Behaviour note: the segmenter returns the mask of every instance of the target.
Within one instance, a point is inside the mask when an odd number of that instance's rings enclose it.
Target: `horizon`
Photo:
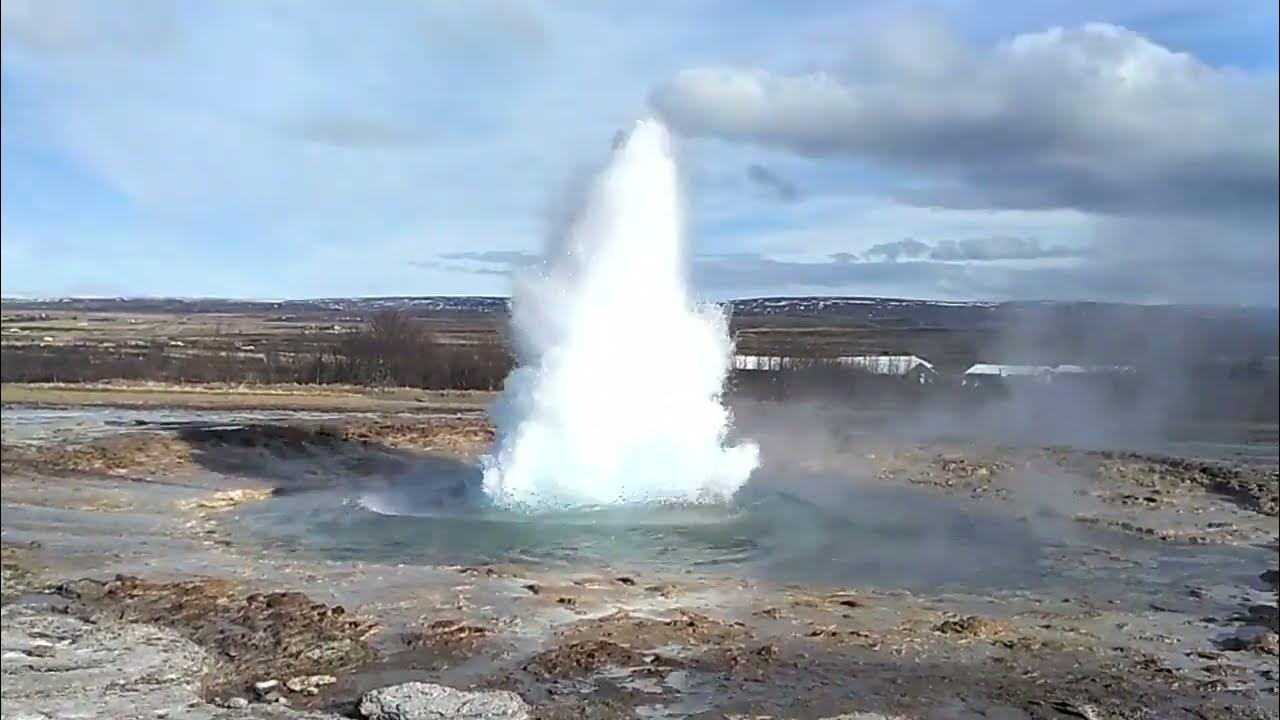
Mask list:
[[[1280,311],[1280,301],[1273,305],[1259,304],[1232,304],[1082,300],[1063,300],[1036,298],[1023,298],[1008,300],[944,300],[898,296],[848,295],[769,295],[741,296],[711,299],[694,298],[695,302],[732,303],[768,300],[827,300],[840,301],[857,300],[961,306],[985,306],[1050,304],[1073,305],[1108,305],[1152,308],[1265,310]],[[490,294],[422,294],[418,295],[376,295],[288,297],[178,296],[155,295],[113,296],[0,296],[0,303],[117,302],[154,302],[158,301],[258,303],[265,304],[347,301],[367,302],[372,301],[445,299],[512,300],[512,295]]]
[[[587,172],[604,160],[617,130],[642,116],[660,119],[675,135],[683,182],[692,287],[702,297],[866,296],[958,302],[1053,301],[1268,307],[1280,294],[1280,109],[1276,3],[1179,0],[1176,13],[1161,3],[1041,0],[994,8],[976,0],[768,3],[600,3],[582,7],[525,0],[383,4],[373,8],[321,2],[185,4],[161,0],[121,2],[3,0],[0,290],[8,297],[308,297],[509,295],[512,275],[538,261]]]

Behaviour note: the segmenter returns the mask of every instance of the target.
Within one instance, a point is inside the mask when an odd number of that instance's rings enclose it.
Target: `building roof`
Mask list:
[[[1127,366],[1089,366],[1066,364],[1061,364],[1056,366],[1038,365],[1012,365],[979,363],[970,367],[964,374],[972,376],[1034,376],[1060,374],[1086,374],[1129,373],[1134,372],[1134,368]]]
[[[1049,366],[992,364],[980,363],[972,366],[963,374],[968,375],[995,376],[1036,376],[1050,373],[1053,369]]]
[[[1099,374],[1116,373],[1118,374],[1134,372],[1134,368],[1130,366],[1112,365],[1093,365],[1089,366],[1075,365],[1064,365],[1053,367],[1052,372],[1064,374]]]

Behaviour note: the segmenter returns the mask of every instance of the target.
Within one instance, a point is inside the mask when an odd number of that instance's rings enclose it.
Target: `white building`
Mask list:
[[[798,357],[738,354],[734,356],[733,368],[740,371],[776,371],[795,370],[818,366],[833,365],[861,369],[874,374],[904,377],[915,377],[921,382],[931,382],[938,372],[930,362],[913,355],[877,355],[818,357]]]
[[[979,378],[988,377],[1044,377],[1053,372],[1053,366],[1023,365],[995,364],[980,363],[972,366],[963,374],[967,377]]]
[[[798,359],[784,356],[752,355],[739,354],[734,356],[733,369],[743,371],[777,371],[795,369],[803,366]]]
[[[875,374],[884,375],[906,376],[914,374],[936,374],[936,369],[931,363],[915,355],[863,355],[859,356],[842,356],[832,359],[842,366],[859,368]]]
[[[1075,377],[1131,374],[1135,372],[1134,368],[1127,366],[1089,366],[1061,364],[1055,366],[1039,365],[1016,365],[979,363],[972,366],[963,374],[962,385],[977,385],[987,380],[999,378],[1045,382],[1051,382],[1057,377]]]

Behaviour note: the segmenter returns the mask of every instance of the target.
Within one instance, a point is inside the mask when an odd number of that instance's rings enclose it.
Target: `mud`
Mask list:
[[[61,476],[92,474],[139,476],[202,468],[230,475],[280,474],[272,468],[277,463],[311,465],[303,468],[303,474],[370,473],[388,472],[412,457],[404,451],[471,457],[492,442],[493,429],[481,416],[426,416],[404,419],[357,418],[352,420],[295,422],[286,425],[257,422],[176,421],[132,421],[117,434],[84,436],[64,435],[61,442],[4,441],[1,467],[5,472]]]

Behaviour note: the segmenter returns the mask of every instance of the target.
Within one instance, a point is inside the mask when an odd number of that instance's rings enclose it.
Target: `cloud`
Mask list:
[[[1277,198],[1277,76],[1273,70],[1254,72],[1208,66],[1190,55],[1171,51],[1128,29],[1104,24],[1018,35],[985,51],[973,51],[952,40],[895,44],[892,51],[868,57],[856,73],[777,74],[758,68],[703,66],[684,69],[653,90],[650,104],[675,127],[688,135],[754,143],[816,157],[855,156],[886,166],[928,174],[931,183],[898,191],[899,200],[915,205],[957,208],[1070,208],[1111,215],[1232,213],[1275,219]]]
[[[486,251],[474,251],[446,253],[438,256],[445,260],[466,261],[485,264],[495,264],[502,265],[512,268],[526,267],[534,265],[541,261],[541,256],[528,252],[512,250],[490,250]]]
[[[919,24],[891,31],[879,27],[845,37],[850,53],[823,69],[791,74],[758,67],[707,64],[686,67],[650,90],[650,105],[685,136],[766,148],[827,166],[845,166],[853,178],[876,172],[887,208],[914,208],[932,218],[883,234],[927,239],[882,243],[866,250],[863,261],[914,260],[901,282],[951,292],[962,287],[976,293],[1094,297],[1275,304],[1280,152],[1275,64],[1252,70],[1207,64],[1189,53],[1173,51],[1132,30],[1104,23],[1017,34],[986,48],[976,49],[938,25]],[[843,268],[771,266],[759,274],[863,282],[872,269],[844,258]],[[1029,232],[993,224],[1005,212],[1044,218],[1045,226]],[[993,227],[945,230],[949,218],[974,218],[990,213]],[[974,263],[1038,262],[1038,268],[987,268],[981,276]],[[1061,212],[1080,218],[1075,233],[1049,219]],[[714,275],[756,276],[725,265]],[[845,193],[867,193],[866,185],[850,183]],[[762,257],[777,257],[782,251],[775,243]],[[845,237],[867,234],[852,223]],[[814,195],[842,191],[828,185]]]
[[[538,254],[515,250],[486,250],[443,253],[430,260],[412,261],[410,266],[430,270],[437,270],[474,275],[507,277],[516,271],[536,266],[542,262],[542,257]]]
[[[1080,257],[1087,254],[1085,247],[1062,244],[1046,244],[1036,239],[1012,236],[992,236],[957,240],[945,239],[932,243],[924,242],[911,238],[872,245],[861,257],[866,260],[890,262],[925,259],[942,262],[985,262],[1019,260],[1043,260]]]
[[[31,51],[57,56],[105,55],[155,52],[168,46],[176,32],[174,3],[170,0],[132,0],[129,12],[120,13],[90,0],[4,0],[0,7],[4,40]]]
[[[913,259],[925,256],[931,249],[928,244],[909,238],[898,241],[875,244],[865,252],[866,257],[874,260],[878,259],[892,262],[902,258]]]
[[[974,238],[959,240],[944,240],[937,243],[927,254],[930,259],[942,261],[984,261],[1007,260],[1029,260],[1074,257],[1082,254],[1082,248],[1060,245],[1045,245],[1037,240],[1030,238],[997,236],[985,238]]]
[[[352,116],[316,113],[303,117],[285,127],[288,133],[309,142],[355,149],[369,149],[407,147],[420,144],[425,140],[421,135],[394,126]]]
[[[1082,298],[1103,301],[1161,303],[1258,304],[1267,288],[1274,288],[1274,268],[1209,265],[1195,280],[1170,281],[1186,268],[1176,259],[1170,267],[1146,262],[1120,262],[1080,266],[997,264],[922,260],[913,262],[875,261],[850,262],[848,258],[835,256],[820,260],[786,260],[749,253],[695,257],[694,276],[697,286],[717,295],[736,296],[765,285],[789,293],[826,293],[853,288],[856,294],[967,300],[978,298],[990,300],[1024,299],[1075,300]]]
[[[747,170],[747,177],[752,181],[770,190],[779,199],[785,202],[793,202],[799,198],[799,191],[794,184],[781,177],[763,165],[759,164],[750,164]]]

